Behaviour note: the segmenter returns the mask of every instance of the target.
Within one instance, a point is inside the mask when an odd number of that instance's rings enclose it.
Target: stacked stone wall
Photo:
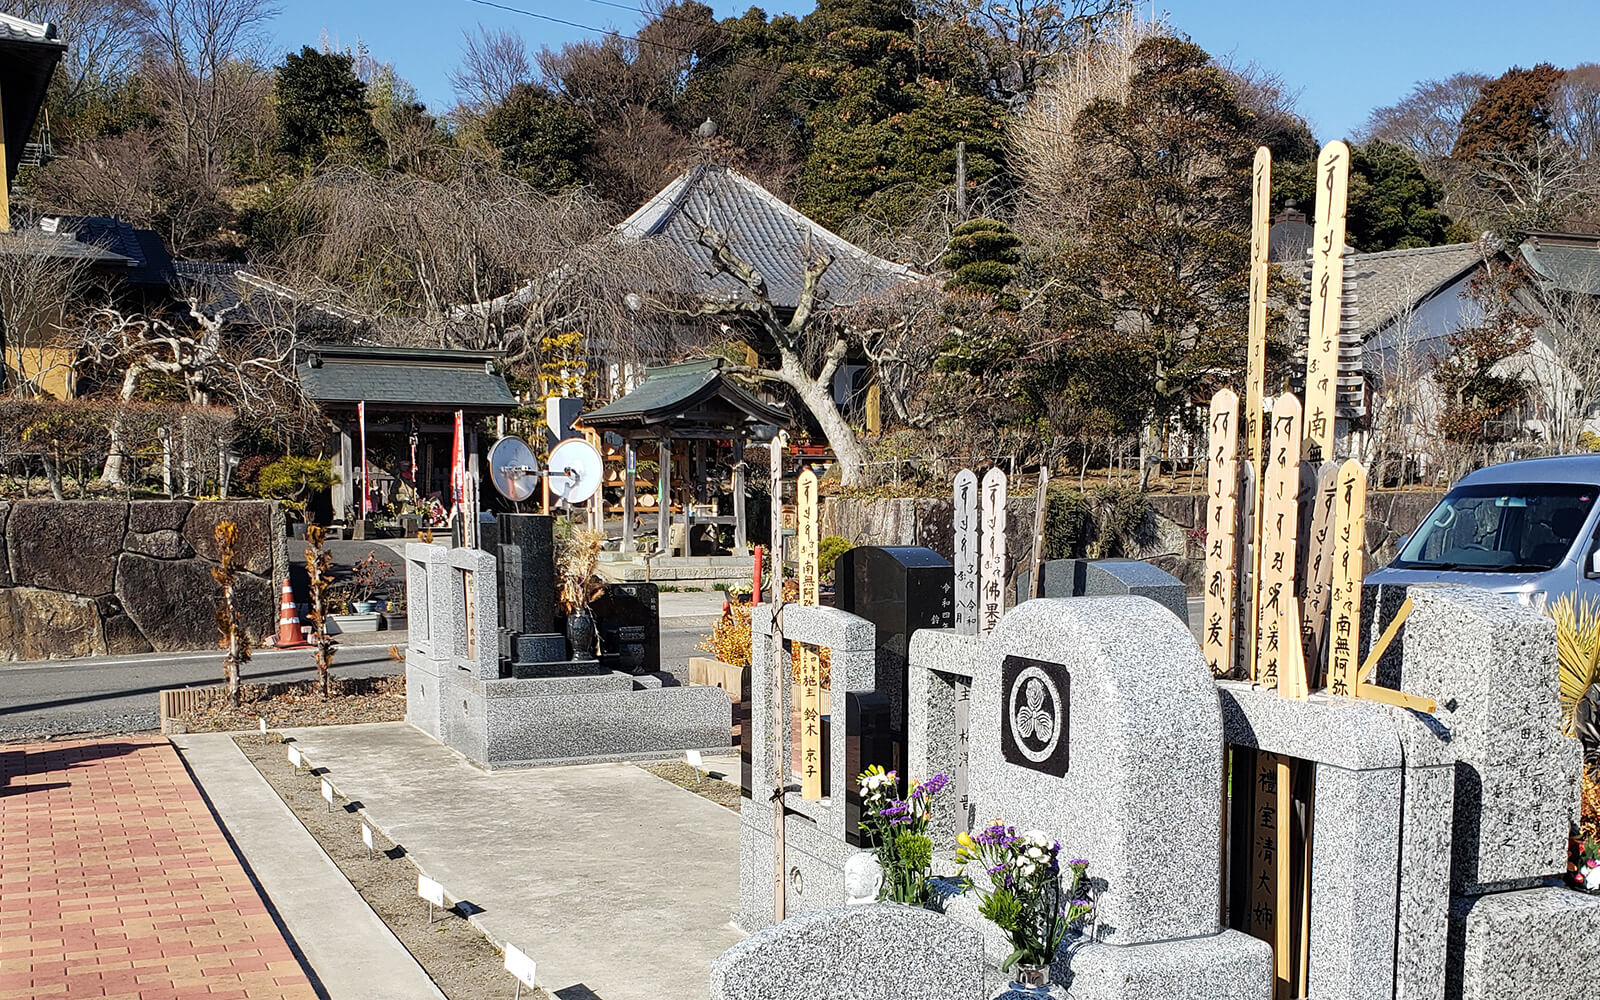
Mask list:
[[[240,527],[237,551],[242,568],[235,591],[252,636],[270,635],[276,628],[279,588],[289,569],[282,511],[272,501],[71,501],[25,500],[0,503],[0,660],[24,660],[212,648],[217,644],[215,609],[220,590],[209,571],[218,564],[215,525],[229,519]]]

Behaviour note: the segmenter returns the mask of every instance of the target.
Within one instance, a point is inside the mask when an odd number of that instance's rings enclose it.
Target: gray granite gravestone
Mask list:
[[[1089,560],[1081,559],[1048,560],[1042,566],[1043,597],[1060,598],[1110,596],[1144,596],[1168,608],[1184,623],[1188,624],[1188,593],[1182,581],[1149,563],[1128,559]],[[1032,571],[1023,571],[1017,580],[1019,602],[1032,597]]]
[[[888,697],[894,756],[877,762],[886,768],[903,770],[906,718],[907,648],[911,633],[920,628],[951,628],[954,624],[954,570],[950,563],[931,549],[916,547],[886,547],[860,546],[844,552],[835,563],[836,607],[870,621],[877,631],[876,674],[873,689]]]
[[[1185,996],[1250,1000],[1271,994],[1271,957],[1268,945],[1220,925],[1223,732],[1216,688],[1192,634],[1167,608],[1141,596],[1086,600],[1043,599],[1024,602],[1005,615],[986,641],[927,631],[913,638],[913,669],[946,677],[971,671],[969,774],[977,826],[999,816],[1019,830],[1039,829],[1061,840],[1063,857],[1087,857],[1097,889],[1093,930],[1060,953],[1051,975],[1075,997],[1138,1000]],[[966,895],[948,902],[948,912],[983,929],[990,958],[998,963],[1009,947]],[[937,713],[954,710],[954,699],[926,678],[913,685],[930,700],[913,715],[930,728]],[[942,753],[932,733],[912,736],[912,761]]]
[[[936,912],[899,905],[879,903],[829,908],[800,914],[751,935],[714,960],[710,972],[710,1000],[984,1000],[983,943],[978,933]]]
[[[550,516],[527,514],[501,514],[498,523],[498,550],[496,554],[500,562],[504,594],[502,626],[514,633],[549,634],[554,632],[555,582],[553,528],[554,519]]]

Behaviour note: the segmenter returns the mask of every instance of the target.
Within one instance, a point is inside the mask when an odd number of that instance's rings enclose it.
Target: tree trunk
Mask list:
[[[108,429],[109,439],[108,452],[100,479],[108,485],[126,486],[124,477],[125,457],[123,446],[123,409],[119,407],[113,417]],[[125,404],[130,400],[136,388],[138,378],[143,370],[143,366],[135,364],[127,369],[119,396],[121,402]]]
[[[865,453],[855,433],[838,408],[827,385],[819,383],[804,370],[797,357],[783,350],[781,367],[774,373],[778,379],[795,391],[801,402],[816,420],[839,462],[842,484],[847,487],[863,485],[865,471]]]

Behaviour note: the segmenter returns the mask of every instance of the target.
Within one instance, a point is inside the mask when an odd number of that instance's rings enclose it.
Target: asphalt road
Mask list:
[[[158,692],[163,689],[221,683],[220,650],[183,653],[158,653],[127,657],[91,658],[0,665],[0,740],[18,740],[53,735],[152,731],[159,727]],[[387,651],[392,640],[376,632],[371,643],[342,645],[335,655],[334,674],[353,677],[393,674],[401,669]],[[315,670],[309,650],[258,650],[242,674],[246,681],[283,681],[315,678]],[[663,630],[663,664],[685,664],[703,637],[703,628]]]

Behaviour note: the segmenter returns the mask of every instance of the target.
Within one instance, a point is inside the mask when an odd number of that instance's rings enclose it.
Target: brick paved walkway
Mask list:
[[[0,746],[0,1000],[85,997],[148,1000],[267,998],[313,1000],[314,991],[172,747],[164,741],[135,737],[83,742]]]

